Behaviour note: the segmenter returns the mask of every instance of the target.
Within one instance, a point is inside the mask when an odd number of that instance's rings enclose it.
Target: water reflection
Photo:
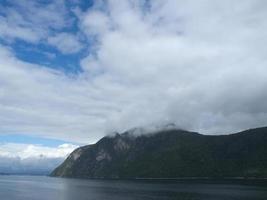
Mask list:
[[[0,195],[1,199],[14,200],[99,200],[103,199],[118,200],[134,200],[161,199],[172,200],[176,199],[183,200],[267,200],[267,185],[258,185],[251,183],[244,185],[242,181],[235,183],[217,183],[198,181],[130,181],[108,180],[90,180],[68,179],[44,177],[9,176],[0,176]]]

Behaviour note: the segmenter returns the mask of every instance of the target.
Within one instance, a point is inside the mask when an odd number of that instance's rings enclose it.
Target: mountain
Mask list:
[[[267,127],[263,128],[252,129],[237,133],[228,135],[213,136],[209,135],[203,135],[195,132],[173,129],[162,130],[155,133],[134,136],[131,132],[104,137],[95,144],[78,148],[58,167],[52,172],[51,176],[82,178],[170,178],[203,177],[217,178],[230,177],[250,177],[267,178]]]

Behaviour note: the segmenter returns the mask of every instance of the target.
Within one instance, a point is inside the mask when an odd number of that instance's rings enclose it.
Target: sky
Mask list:
[[[28,0],[14,1],[0,0],[0,165],[0,169],[18,162],[16,170],[23,170],[33,166],[41,168],[33,163],[42,163],[50,169],[58,164],[77,146],[92,143],[109,133],[120,132],[136,127],[159,127],[173,122],[179,128],[207,134],[223,134],[267,125],[267,57],[266,52],[267,36],[267,2],[263,0],[198,0],[74,0]]]

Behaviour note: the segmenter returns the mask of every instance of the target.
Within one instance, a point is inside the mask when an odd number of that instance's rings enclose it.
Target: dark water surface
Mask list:
[[[267,186],[265,183],[259,184],[255,182],[239,181],[216,182],[208,181],[160,181],[156,180],[150,181],[138,180],[134,181],[112,180],[90,180],[70,179],[30,176],[0,176],[0,199],[3,200],[136,200],[148,200],[152,199],[169,200],[177,199],[178,200],[267,200]]]

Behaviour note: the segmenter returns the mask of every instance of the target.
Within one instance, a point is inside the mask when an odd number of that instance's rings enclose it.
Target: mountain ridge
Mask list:
[[[81,147],[73,151],[65,161],[50,174],[53,176],[79,178],[166,178],[207,177],[215,178],[232,177],[261,178],[267,178],[267,127],[251,129],[228,135],[203,135],[195,132],[173,129],[158,131],[154,133],[135,136],[134,137],[127,131],[123,133],[104,137],[94,144]]]

